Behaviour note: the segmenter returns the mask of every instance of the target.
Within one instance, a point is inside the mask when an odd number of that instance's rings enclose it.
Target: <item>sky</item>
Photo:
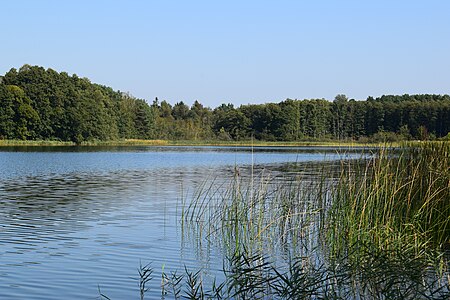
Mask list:
[[[296,99],[324,98],[332,101],[338,93],[358,100],[389,94],[450,94],[450,0],[380,0],[374,1],[328,0],[303,1],[299,0],[218,1],[84,0],[63,1],[59,0],[0,0],[0,75],[25,64],[36,65],[88,78],[92,81],[152,102],[155,97],[173,104],[182,101],[190,105],[196,100],[205,105],[214,108],[223,103],[232,103],[237,106],[252,103],[280,102],[287,98]]]

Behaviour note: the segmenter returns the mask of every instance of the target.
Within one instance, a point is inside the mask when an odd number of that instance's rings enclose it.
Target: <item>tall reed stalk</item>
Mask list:
[[[351,167],[343,168],[340,178],[332,194],[332,204],[328,214],[328,243],[335,254],[350,245],[362,242],[369,242],[380,249],[391,250],[396,247],[404,249],[406,245],[418,255],[431,249],[441,250],[449,247],[450,237],[450,143],[424,143],[417,146],[411,147],[407,144],[396,150],[383,148],[378,151],[368,162],[363,169],[356,170]]]
[[[310,180],[299,179],[281,183],[269,175],[262,173],[249,179],[241,177],[240,173],[237,169],[231,182],[217,186],[211,185],[201,187],[198,192],[185,210],[183,224],[192,228],[196,234],[215,241],[226,248],[229,256],[240,252],[245,248],[247,252],[256,253],[261,249],[268,250],[277,248],[294,249],[298,252],[305,251],[308,247],[300,243],[306,241],[305,237],[317,237],[324,206],[327,188],[325,183],[318,184]]]
[[[199,244],[205,239],[217,243],[225,249],[223,271],[226,279],[218,285],[214,280],[211,287],[204,286],[201,271],[193,272],[186,269],[184,275],[173,271],[170,275],[162,273],[161,298],[186,299],[450,299],[449,276],[445,265],[449,263],[442,254],[450,245],[450,143],[425,143],[413,146],[406,144],[398,149],[381,148],[368,157],[364,155],[360,161],[343,161],[339,176],[335,177],[332,170],[322,169],[320,175],[312,179],[300,176],[297,180],[281,181],[262,173],[258,176],[250,175],[250,182],[241,176],[238,168],[229,183],[202,184],[191,201],[182,203],[182,224],[184,232],[193,232]],[[141,299],[146,291],[145,283],[151,279],[151,271],[140,268]],[[430,261],[440,261],[443,267],[439,273],[429,269]],[[287,253],[286,264],[280,264],[275,257]]]

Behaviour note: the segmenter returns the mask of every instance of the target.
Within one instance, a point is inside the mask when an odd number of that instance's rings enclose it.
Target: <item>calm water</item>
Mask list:
[[[199,251],[197,242],[184,238],[180,224],[180,207],[182,199],[189,202],[189,196],[204,182],[213,178],[224,180],[231,177],[236,166],[246,172],[253,164],[255,172],[281,172],[285,166],[295,164],[301,170],[324,160],[331,163],[343,158],[347,159],[360,157],[360,153],[340,152],[332,148],[254,148],[201,147],[53,148],[12,148],[0,148],[0,299],[94,299],[99,296],[98,288],[112,299],[138,299],[137,269],[140,263],[145,264],[151,261],[155,278],[159,278],[162,268],[169,271],[182,270],[186,266],[196,270],[202,268],[213,276],[221,272],[223,256],[220,250],[208,247]],[[150,288],[150,299],[160,295],[159,282],[155,279]]]

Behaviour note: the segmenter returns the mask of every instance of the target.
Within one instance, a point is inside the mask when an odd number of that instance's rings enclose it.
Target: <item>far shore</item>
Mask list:
[[[208,140],[152,140],[130,139],[125,139],[121,140],[101,141],[91,141],[78,144],[72,142],[45,140],[0,140],[0,147],[17,146],[26,146],[53,147],[64,146],[69,147],[82,146],[222,146],[263,147],[380,147],[385,146],[394,147],[398,146],[402,143],[400,142],[372,143],[352,141],[296,141],[292,142],[282,141],[264,141],[254,140],[232,141]],[[414,141],[414,143],[419,143],[419,141]]]

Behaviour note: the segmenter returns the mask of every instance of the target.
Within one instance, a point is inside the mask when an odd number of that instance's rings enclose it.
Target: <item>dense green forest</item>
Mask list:
[[[337,95],[333,101],[322,99],[296,100],[288,99],[279,103],[272,103],[235,107],[231,104],[223,104],[213,109],[203,106],[198,100],[190,107],[181,101],[173,105],[156,99],[150,104],[143,100],[102,85],[91,83],[88,79],[36,66],[24,65],[18,70],[12,69],[0,78],[0,139],[43,140],[57,140],[81,143],[86,141],[128,139],[209,140],[240,140],[252,138],[262,140],[275,141],[328,140],[391,141],[405,139],[432,139],[447,136],[450,130],[450,95],[386,95],[376,98],[369,97],[364,101],[349,99],[344,95]]]

